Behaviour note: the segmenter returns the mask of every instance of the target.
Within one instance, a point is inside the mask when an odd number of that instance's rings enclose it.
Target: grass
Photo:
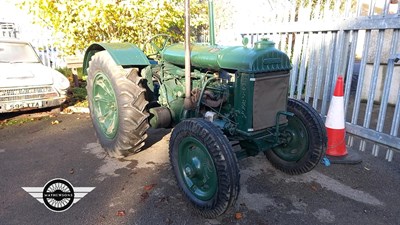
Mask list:
[[[2,120],[0,120],[0,129],[2,129],[8,126],[15,126],[20,125],[34,121],[42,120],[44,119],[48,119],[51,117],[49,116],[37,117],[31,118],[33,117],[18,117],[18,116],[15,118],[8,119]]]

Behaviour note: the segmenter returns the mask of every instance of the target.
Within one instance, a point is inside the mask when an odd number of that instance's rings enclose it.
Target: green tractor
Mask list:
[[[263,152],[274,167],[288,174],[301,174],[312,170],[320,161],[326,150],[326,131],[322,120],[318,113],[305,102],[288,98],[289,79],[291,66],[288,56],[274,47],[274,43],[265,39],[258,41],[251,48],[246,46],[224,47],[215,45],[213,35],[212,1],[210,1],[210,44],[172,44],[170,35],[156,35],[145,44],[155,50],[146,54],[134,44],[126,43],[94,43],[87,49],[84,60],[84,71],[88,73],[87,86],[90,113],[97,137],[101,145],[110,156],[119,158],[141,151],[147,136],[146,131],[150,128],[173,128],[169,145],[170,162],[179,187],[198,213],[207,218],[213,218],[222,214],[237,201],[240,188],[240,173],[237,160]],[[189,20],[186,12],[186,26]],[[188,25],[186,31],[188,40],[188,29]]]

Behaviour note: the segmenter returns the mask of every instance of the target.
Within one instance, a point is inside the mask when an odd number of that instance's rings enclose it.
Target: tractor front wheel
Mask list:
[[[207,218],[214,218],[224,213],[228,208],[234,204],[238,197],[240,185],[239,182],[240,178],[238,165],[236,157],[228,140],[221,130],[211,123],[205,120],[196,118],[198,119],[187,119],[177,125],[173,130],[170,141],[170,159],[174,173],[176,177],[178,185],[186,197],[193,205],[196,212],[201,215]]]
[[[147,136],[146,132],[149,127],[147,120],[148,114],[145,108],[148,102],[145,99],[145,90],[135,81],[139,80],[136,69],[125,70],[122,66],[117,65],[113,59],[107,51],[102,51],[95,54],[89,62],[87,84],[87,92],[91,119],[101,146],[105,149],[110,156],[118,158],[126,156],[130,153],[137,153],[144,144],[144,140]]]
[[[291,116],[287,116],[288,122],[287,126],[281,133],[281,139],[284,143],[266,152],[266,156],[273,166],[286,173],[294,175],[305,173],[311,170],[320,162],[321,158],[325,153],[327,144],[326,130],[323,122],[318,112],[305,102],[293,99],[288,100],[287,110],[295,115]]]

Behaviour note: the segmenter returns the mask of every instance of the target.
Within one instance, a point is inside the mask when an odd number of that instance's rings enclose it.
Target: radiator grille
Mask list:
[[[1,89],[0,90],[0,101],[12,101],[25,100],[40,99],[44,98],[57,97],[58,95],[56,91],[50,86],[42,86],[40,87],[19,88]]]
[[[289,73],[282,74],[272,73],[266,75],[262,77],[256,78],[254,82],[253,111],[253,127],[254,131],[264,129],[275,125],[276,118],[276,114],[280,111],[286,111],[287,101],[287,97],[289,81]],[[282,117],[280,123],[286,122],[286,118]]]

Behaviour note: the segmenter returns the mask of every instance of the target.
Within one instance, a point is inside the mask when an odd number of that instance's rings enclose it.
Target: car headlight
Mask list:
[[[63,75],[61,74],[55,74],[54,78],[53,76],[54,85],[57,89],[65,91],[65,90],[69,88],[70,84],[69,80]]]

